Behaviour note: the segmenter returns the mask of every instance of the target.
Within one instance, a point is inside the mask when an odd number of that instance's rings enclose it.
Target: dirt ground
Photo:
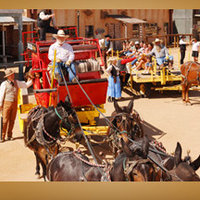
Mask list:
[[[200,153],[200,125],[199,127],[200,119],[199,111],[200,109],[200,92],[196,91],[190,93],[191,100],[193,104],[192,106],[185,106],[181,101],[181,95],[179,92],[171,91],[167,91],[162,94],[158,92],[153,94],[151,98],[140,98],[135,96],[131,96],[127,93],[123,92],[123,98],[119,103],[120,106],[127,105],[132,97],[134,100],[134,109],[138,111],[143,121],[144,132],[151,138],[153,138],[163,143],[168,153],[173,153],[175,149],[177,142],[180,142],[183,150],[182,157],[186,156],[188,150],[190,150],[190,155],[194,161]],[[0,144],[0,181],[43,181],[43,179],[37,179],[35,175],[35,158],[32,151],[25,147],[22,134],[19,128],[18,118],[17,118],[14,129],[14,140],[5,142]],[[114,109],[113,104],[106,102],[105,107],[106,111],[105,115],[110,116]],[[94,145],[93,147],[98,152],[106,148],[105,146],[100,146]],[[172,51],[175,56],[175,63],[178,63],[177,49]],[[33,94],[30,92],[30,100],[33,101]],[[105,158],[111,158],[111,154],[107,151],[109,155]],[[185,61],[189,59],[189,55],[186,55]],[[0,75],[2,78],[2,70],[0,70]],[[200,169],[196,172],[200,175]]]

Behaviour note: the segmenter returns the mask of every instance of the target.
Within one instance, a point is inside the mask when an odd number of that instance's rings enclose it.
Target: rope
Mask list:
[[[77,158],[83,162],[91,166],[104,168],[107,166],[105,165],[104,165],[92,163],[84,159],[79,156],[78,155],[76,152],[73,152],[73,153],[75,156]]]
[[[64,76],[63,72],[59,64],[58,66],[60,69],[64,82],[64,83],[66,87],[67,92],[71,103],[73,103],[72,100],[68,87],[67,83]],[[70,67],[70,69],[72,72],[73,74],[73,71],[71,69]]]

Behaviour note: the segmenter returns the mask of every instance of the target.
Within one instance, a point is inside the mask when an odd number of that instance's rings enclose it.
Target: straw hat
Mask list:
[[[4,78],[6,78],[11,75],[14,74],[14,71],[10,69],[6,69],[5,71],[5,75]]]
[[[64,31],[65,30],[59,29],[61,30],[58,30],[57,34],[53,34],[53,37],[56,38],[69,38],[69,35],[66,35]]]

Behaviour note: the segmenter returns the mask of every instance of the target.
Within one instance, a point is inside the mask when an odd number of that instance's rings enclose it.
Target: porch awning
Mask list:
[[[115,18],[115,19],[124,23],[135,24],[141,24],[146,23],[148,22],[140,19],[134,18]]]
[[[16,23],[13,17],[9,16],[0,16],[0,25],[12,25],[16,24]],[[36,22],[36,20],[23,16],[22,17],[22,23],[25,24],[30,24]]]

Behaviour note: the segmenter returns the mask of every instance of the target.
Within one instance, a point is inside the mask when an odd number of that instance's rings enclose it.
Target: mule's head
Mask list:
[[[132,122],[133,122],[133,116],[131,115],[133,107],[133,100],[130,101],[128,105],[129,106],[120,107],[117,102],[117,101],[114,100],[114,106],[115,110],[112,114],[112,123],[114,126],[114,130],[116,127],[118,131],[122,136],[124,140],[124,141],[128,142],[127,138],[128,134],[129,136],[133,130],[134,126]]]
[[[68,132],[70,134],[75,134],[74,138],[75,138],[76,141],[80,141],[82,137],[82,133],[78,118],[75,110],[72,106],[68,99],[66,99],[65,102],[60,101],[60,103],[58,103],[57,107],[65,111],[63,112],[61,117],[63,118],[61,122],[61,127],[65,128]]]
[[[155,169],[153,165],[147,158],[148,153],[149,149],[149,141],[147,137],[145,135],[144,138],[136,143],[134,143],[129,146],[124,142],[122,140],[122,147],[123,151],[126,155],[128,157],[128,161],[126,164],[127,169],[125,170],[129,172],[128,173],[127,175],[129,180],[134,181],[154,181],[156,177],[156,174]]]
[[[172,176],[172,180],[177,181],[177,180],[188,181],[200,181],[200,179],[198,175],[197,175],[195,171],[199,168],[200,164],[200,156],[194,161],[189,164],[187,162],[183,161],[181,157],[182,155],[182,148],[179,142],[178,142],[176,147],[174,161],[174,169],[171,171],[175,173],[175,176]]]

